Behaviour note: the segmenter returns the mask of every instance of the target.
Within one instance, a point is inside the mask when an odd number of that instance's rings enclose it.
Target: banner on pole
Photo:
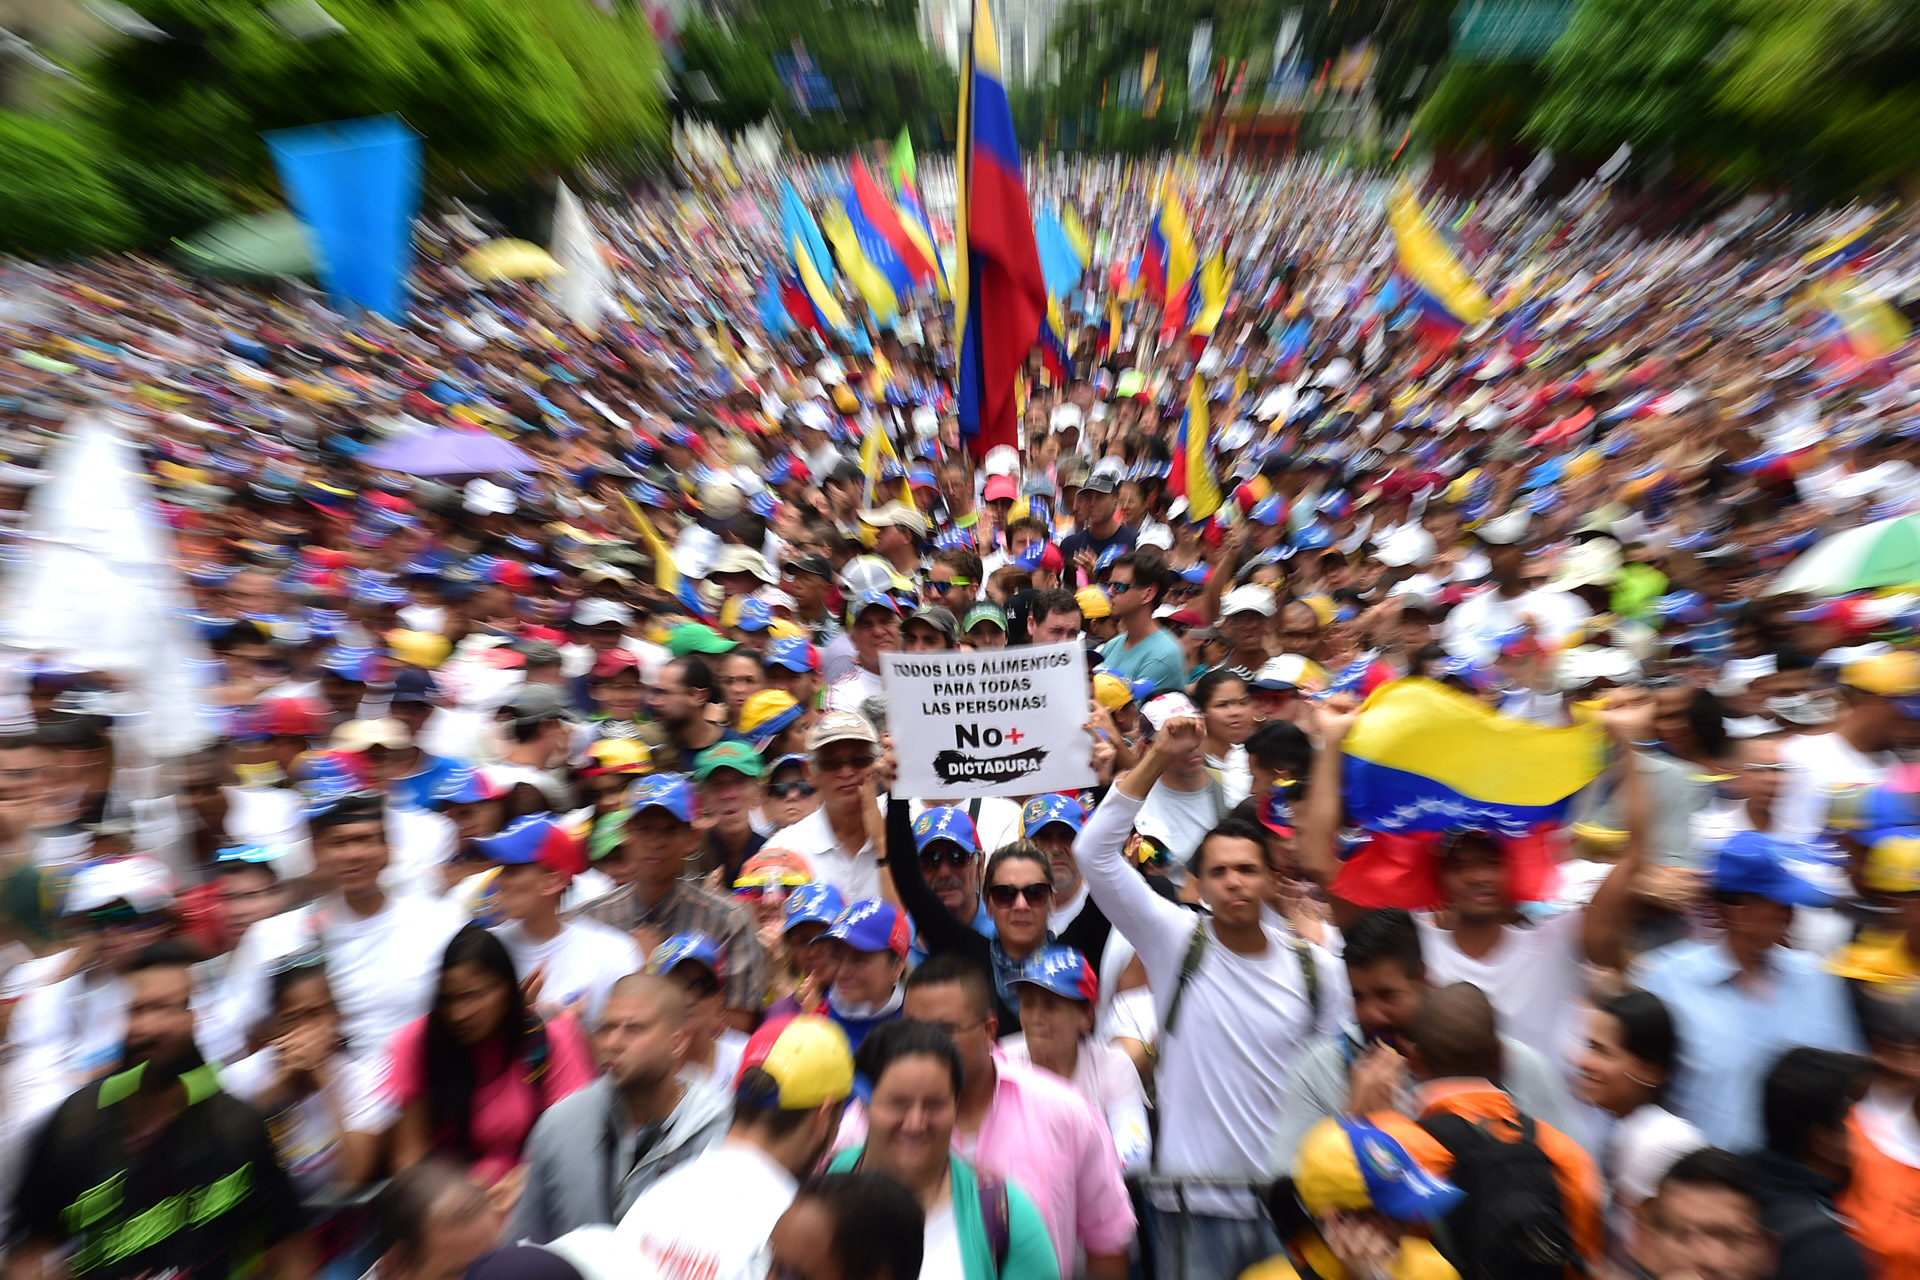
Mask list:
[[[882,655],[882,676],[898,773],[894,789],[898,794],[935,799],[1032,795],[1089,788],[1098,782],[1091,765],[1091,741],[1084,729],[1090,704],[1085,650],[1074,641],[1059,644],[983,651]]]
[[[322,281],[336,305],[351,302],[396,321],[404,319],[405,281],[411,257],[412,220],[418,208],[421,179],[421,138],[393,115],[269,132],[265,137],[288,202],[318,246]]]

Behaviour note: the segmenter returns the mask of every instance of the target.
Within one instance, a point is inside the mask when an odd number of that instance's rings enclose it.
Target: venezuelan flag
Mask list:
[[[1057,299],[1049,297],[1047,316],[1042,328],[1039,344],[1044,366],[1055,387],[1063,387],[1071,380],[1072,370],[1070,350],[1064,340],[1065,322]]]
[[[1187,499],[1190,519],[1197,521],[1209,519],[1221,506],[1222,494],[1213,470],[1209,436],[1210,428],[1205,390],[1197,373],[1189,381],[1186,411],[1183,415],[1174,446],[1175,463],[1170,477],[1172,492]]]
[[[832,292],[833,262],[819,229],[791,183],[786,181],[783,185],[782,206],[783,238],[791,254],[798,279],[798,292],[803,296],[811,314],[794,313],[795,319],[814,328],[823,335],[844,332],[849,327],[846,315]],[[790,310],[793,302],[793,291],[788,290]]]
[[[867,222],[849,197],[830,203],[823,212],[822,225],[842,268],[868,305],[876,322],[884,325],[894,317],[911,294],[913,284],[911,276],[883,238]]]
[[[1162,180],[1161,192],[1154,220],[1149,226],[1139,273],[1146,296],[1164,308],[1163,331],[1170,328],[1176,333],[1187,327],[1191,317],[1190,309],[1197,303],[1197,282],[1198,256],[1184,205],[1169,178]]]
[[[973,0],[973,27],[962,72],[956,162],[956,268],[952,280],[958,348],[956,379],[961,436],[977,456],[999,445],[1018,447],[1018,423],[1014,393],[1021,369],[1038,336],[1045,313],[1046,294],[993,25],[985,0]]]
[[[1345,745],[1343,787],[1349,821],[1363,828],[1396,833],[1472,829],[1519,837],[1563,818],[1569,799],[1600,773],[1604,763],[1602,735],[1595,725],[1549,728],[1500,714],[1471,697],[1425,678],[1408,678],[1381,685],[1366,701]]]
[[[1227,268],[1223,251],[1217,249],[1207,260],[1199,275],[1197,314],[1189,332],[1191,345],[1196,356],[1214,334],[1226,308],[1229,295],[1231,278]]]
[[[851,175],[852,200],[847,201],[849,213],[857,215],[856,222],[863,220],[885,243],[906,273],[910,283],[932,279],[936,268],[930,248],[925,250],[908,233],[896,208],[885,196],[862,160],[856,156]]]
[[[1477,324],[1489,314],[1490,304],[1484,292],[1421,211],[1410,183],[1402,178],[1388,198],[1389,223],[1395,238],[1398,266],[1412,288],[1424,322],[1435,332],[1455,335],[1468,326]]]
[[[1065,297],[1077,286],[1084,271],[1085,261],[1077,252],[1060,218],[1050,210],[1042,210],[1035,223],[1036,241],[1048,293],[1053,298]]]
[[[770,272],[763,280],[756,298],[756,306],[761,323],[769,338],[777,340],[786,337],[794,329],[794,321],[788,311],[783,295],[781,282]]]
[[[1844,270],[1829,278],[1819,289],[1820,300],[1830,319],[1832,333],[1846,353],[1856,360],[1869,363],[1886,358],[1903,346],[1910,336],[1910,327],[1905,318],[1862,281]]]
[[[1868,235],[1881,216],[1876,212],[1864,221],[1838,232],[1802,256],[1802,264],[1816,271],[1834,270],[1849,265],[1868,253]]]
[[[863,507],[875,508],[890,500],[882,491],[884,463],[889,460],[899,465],[898,455],[880,419],[876,416],[870,424],[861,447],[860,462],[863,478]],[[914,505],[910,483],[906,478],[902,467],[897,498],[909,506]]]
[[[1118,298],[1110,297],[1108,304],[1106,323],[1101,331],[1098,341],[1098,354],[1102,356],[1119,350],[1122,342],[1122,321]]]

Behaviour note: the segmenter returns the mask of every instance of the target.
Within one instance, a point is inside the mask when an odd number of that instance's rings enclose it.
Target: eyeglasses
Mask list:
[[[937,594],[946,595],[953,587],[964,587],[976,585],[969,579],[960,576],[946,581],[930,580],[927,585],[929,590]]]
[[[865,755],[854,757],[846,757],[832,760],[822,759],[816,762],[816,766],[824,773],[833,773],[867,768],[873,765],[876,757],[872,755]]]
[[[786,799],[792,797],[804,797],[814,794],[815,788],[806,780],[793,780],[789,781],[772,783],[766,785],[766,792],[769,797],[777,799]]]
[[[953,1023],[930,1021],[923,1024],[944,1033],[949,1039],[955,1039],[961,1033],[984,1025],[985,1019],[981,1018],[967,1023]]]
[[[1041,906],[1052,898],[1054,891],[1053,886],[1046,882],[1034,882],[1023,886],[1000,884],[990,886],[987,892],[990,901],[996,906],[1009,909],[1019,900],[1024,899],[1029,906]]]
[[[919,860],[923,869],[930,871],[935,870],[941,866],[943,862],[956,870],[965,868],[973,862],[974,856],[972,852],[952,843],[943,841],[930,846],[919,853]]]

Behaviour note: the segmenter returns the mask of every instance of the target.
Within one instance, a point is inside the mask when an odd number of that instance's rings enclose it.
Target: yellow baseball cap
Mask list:
[[[804,1015],[767,1023],[754,1033],[745,1046],[734,1088],[736,1100],[758,1108],[801,1111],[849,1098],[853,1087],[853,1059],[846,1035],[836,1024],[820,1016]]]
[[[1075,595],[1076,600],[1084,617],[1089,620],[1111,616],[1112,610],[1110,599],[1100,587],[1090,586],[1080,589]]]

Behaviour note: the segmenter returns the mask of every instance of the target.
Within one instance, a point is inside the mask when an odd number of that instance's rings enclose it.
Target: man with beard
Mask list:
[[[1408,1084],[1399,1048],[1406,1026],[1421,1007],[1430,989],[1418,926],[1408,911],[1393,908],[1368,911],[1344,930],[1343,958],[1353,999],[1353,1019],[1305,1048],[1289,1089],[1267,1163],[1276,1177],[1290,1168],[1302,1138],[1320,1119],[1392,1108]],[[1522,1112],[1557,1129],[1564,1129],[1568,1090],[1544,1055],[1509,1036],[1500,1036],[1502,1081]]]
[[[54,1275],[66,1270],[106,1280],[146,1276],[205,1277],[252,1274],[304,1277],[311,1269],[302,1240],[302,1211],[259,1114],[221,1090],[214,1068],[203,1060],[194,1044],[192,953],[164,941],[147,948],[126,968],[130,990],[124,1051],[119,1070],[76,1091],[59,1107],[33,1144],[15,1206],[12,1275]]]
[[[768,1274],[768,1236],[793,1199],[801,1177],[813,1170],[834,1139],[853,1086],[853,1060],[845,1035],[827,1019],[807,1015],[767,1023],[748,1042],[734,1089],[733,1120],[724,1140],[643,1192],[620,1222],[615,1235],[664,1280],[760,1280]]]

